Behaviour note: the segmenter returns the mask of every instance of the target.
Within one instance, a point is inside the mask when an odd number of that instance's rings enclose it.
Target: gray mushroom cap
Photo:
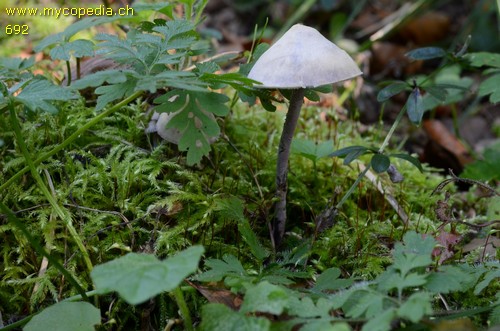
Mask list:
[[[295,24],[258,59],[248,75],[252,79],[263,83],[255,87],[264,88],[277,88],[286,89],[316,87],[347,80],[363,74],[350,56],[343,50],[327,39],[315,29],[301,24]]]

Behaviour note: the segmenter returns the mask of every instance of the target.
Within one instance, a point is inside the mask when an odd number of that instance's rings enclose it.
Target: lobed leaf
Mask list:
[[[139,304],[163,292],[175,289],[183,280],[186,277],[197,270],[199,261],[204,251],[203,246],[192,246],[162,261],[158,260],[154,255],[131,253],[106,263],[96,266],[91,273],[91,277],[99,293],[107,293],[115,291],[128,303],[134,305]]]
[[[95,307],[91,304],[86,302],[59,302],[45,309],[40,313],[32,318],[23,329],[25,331],[45,331],[49,330],[54,331],[95,331],[95,326],[101,323],[100,310]]]
[[[219,330],[236,331],[242,330],[249,331],[266,331],[270,330],[271,326],[270,320],[263,317],[246,316],[245,314],[234,311],[222,304],[215,303],[211,303],[203,306],[202,310],[200,328],[201,331],[221,331]]]

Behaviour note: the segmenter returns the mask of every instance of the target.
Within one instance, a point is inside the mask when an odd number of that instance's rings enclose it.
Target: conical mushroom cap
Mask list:
[[[295,24],[285,34],[258,59],[248,75],[252,79],[263,83],[255,87],[266,88],[280,88],[284,89],[314,87],[335,83],[353,78],[362,74],[359,68],[348,54],[326,38],[315,29],[301,24]]]

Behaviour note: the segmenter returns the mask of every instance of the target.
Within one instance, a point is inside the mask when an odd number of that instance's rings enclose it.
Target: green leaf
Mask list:
[[[361,296],[357,296],[355,302],[350,308],[344,307],[347,317],[359,318],[363,317],[369,319],[373,318],[383,312],[384,308],[384,302],[386,298],[383,294],[378,292],[372,291],[364,291],[360,292]]]
[[[56,59],[60,60],[69,61],[73,55],[75,58],[81,58],[85,56],[93,56],[94,52],[94,44],[88,40],[79,39],[74,41],[63,43],[55,47],[50,51],[50,55],[52,59]]]
[[[124,82],[111,85],[106,85],[96,88],[95,93],[99,95],[97,101],[95,108],[96,111],[100,111],[108,104],[113,101],[121,99],[133,93],[136,85],[136,80],[131,79]]]
[[[224,255],[222,260],[216,259],[208,259],[204,262],[206,267],[210,268],[210,270],[204,272],[194,277],[196,280],[204,282],[217,281],[221,280],[227,276],[246,276],[247,272],[237,258],[229,254]]]
[[[479,67],[486,66],[500,68],[500,54],[496,53],[482,52],[476,52],[474,53],[469,53],[464,56],[464,57],[470,61],[471,66],[475,67]]]
[[[328,156],[332,157],[345,157],[350,154],[358,152],[365,153],[372,150],[372,149],[367,147],[361,146],[350,146],[335,151]]]
[[[238,222],[238,229],[242,237],[249,247],[251,252],[258,261],[262,263],[271,253],[266,249],[264,247],[260,242],[258,238],[254,232],[251,228],[250,224],[246,218],[243,219]]]
[[[86,302],[60,302],[45,309],[39,314],[34,316],[26,325],[23,329],[25,331],[45,331],[49,330],[54,331],[95,331],[94,325],[100,325],[101,321],[100,310],[95,307],[91,304]]]
[[[47,47],[61,43],[67,42],[73,36],[77,33],[81,31],[97,25],[112,22],[119,19],[123,19],[127,16],[114,15],[112,16],[98,16],[86,17],[77,21],[66,28],[63,32],[55,34],[50,35],[45,38],[34,48],[35,52],[39,52]]]
[[[78,98],[79,96],[75,91],[55,85],[45,79],[35,78],[26,85],[20,93],[14,98],[18,101],[22,103],[35,112],[38,109],[52,113],[57,113],[57,108],[52,105],[50,101],[65,101]]]
[[[408,58],[415,60],[426,60],[430,59],[439,58],[446,56],[446,52],[444,49],[437,47],[425,47],[421,48],[415,49],[405,54]]]
[[[473,179],[483,181],[500,180],[500,172],[497,170],[500,169],[500,143],[494,143],[486,148],[483,153],[483,158],[472,163],[466,165],[464,170],[460,177],[465,178]]]
[[[397,81],[385,87],[381,90],[379,92],[377,96],[377,101],[379,102],[383,102],[389,99],[395,95],[399,94],[399,93],[409,89],[409,84],[403,81]]]
[[[371,165],[375,172],[380,173],[386,172],[390,165],[390,159],[386,155],[377,153],[372,156],[371,161]]]
[[[247,289],[243,303],[240,308],[240,312],[245,313],[250,313],[259,312],[280,315],[288,305],[289,299],[289,295],[283,287],[271,284],[267,281],[263,281],[256,285],[255,287]]]
[[[71,88],[79,90],[89,87],[95,87],[103,85],[105,82],[111,84],[124,83],[127,79],[127,75],[131,75],[135,73],[130,70],[119,70],[111,69],[109,70],[101,71],[87,75],[78,80],[74,81],[71,86]]]
[[[405,160],[411,163],[416,167],[417,167],[420,172],[423,172],[423,169],[421,164],[419,160],[416,158],[408,154],[402,153],[394,153],[396,154],[391,154],[388,156]]]
[[[414,323],[418,323],[424,316],[432,314],[432,308],[431,301],[432,299],[428,293],[422,292],[418,292],[412,294],[397,310],[397,315],[402,318],[409,320]]]
[[[446,101],[448,94],[447,90],[443,87],[440,87],[436,85],[431,85],[433,86],[427,86],[424,88],[426,92],[427,92],[439,101],[444,103]]]
[[[201,331],[219,331],[223,330],[232,331],[270,331],[271,323],[267,318],[248,316],[239,312],[234,311],[222,304],[214,303],[210,303],[203,306],[202,309],[200,328]]]
[[[444,294],[452,292],[462,292],[467,291],[470,287],[474,285],[473,281],[475,277],[470,273],[467,272],[463,269],[456,266],[444,265],[445,266],[440,266],[439,270],[430,274],[425,285],[426,289],[434,293],[442,293]]]
[[[436,242],[431,236],[423,236],[412,231],[406,233],[403,239],[403,243],[396,243],[393,254],[394,258],[393,268],[400,271],[401,275],[406,275],[411,270],[417,268],[426,267],[432,264],[432,260],[431,255]]]
[[[497,265],[496,269],[494,269],[485,273],[484,278],[480,283],[478,283],[474,290],[474,294],[477,295],[481,293],[493,280],[498,280],[500,277],[500,267]]]
[[[291,149],[292,153],[300,155],[309,159],[314,162],[323,157],[331,155],[333,151],[333,140],[329,140],[321,143],[317,143],[311,140],[298,138],[292,141],[292,145]]]
[[[343,322],[337,322],[333,324],[329,321],[316,321],[312,320],[314,321],[307,322],[301,326],[300,331],[352,331],[351,327],[347,323]]]
[[[392,320],[396,317],[396,311],[393,307],[384,311],[368,321],[368,322],[364,324],[361,330],[364,331],[388,331],[392,329],[391,324]]]
[[[411,122],[417,126],[421,123],[424,111],[424,106],[421,93],[420,94],[419,88],[414,88],[407,100],[406,104],[408,116]]]
[[[229,112],[229,108],[224,104],[230,99],[222,94],[207,92],[199,92],[174,90],[154,100],[157,105],[154,110],[158,112],[174,112],[178,113],[167,123],[167,128],[175,128],[179,130],[182,135],[178,146],[180,151],[187,151],[187,164],[192,165],[200,162],[203,156],[207,156],[210,151],[209,139],[217,137],[220,133],[220,129],[213,115],[224,116]]]
[[[494,104],[500,102],[500,74],[496,74],[481,82],[481,83],[479,87],[478,94],[480,96],[485,96],[489,95],[489,101]]]
[[[96,266],[91,273],[91,277],[99,293],[108,293],[114,291],[118,292],[123,299],[130,304],[135,305],[143,302],[163,292],[173,290],[189,275],[197,270],[199,261],[204,251],[203,246],[193,246],[162,261],[158,260],[154,255],[131,253],[101,265]]]
[[[310,290],[314,292],[319,292],[327,290],[336,290],[348,287],[353,283],[353,278],[345,279],[340,279],[339,277],[341,274],[340,269],[333,267],[322,272],[317,278],[315,286]]]

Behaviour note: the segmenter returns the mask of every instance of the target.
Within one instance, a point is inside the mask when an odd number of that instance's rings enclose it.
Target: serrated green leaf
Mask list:
[[[119,83],[110,85],[106,85],[96,88],[95,93],[99,95],[97,101],[95,108],[96,111],[100,111],[108,104],[113,101],[121,99],[126,96],[130,95],[134,92],[136,85],[136,80],[130,79],[122,83]]]
[[[415,49],[407,53],[406,52],[406,56],[412,59],[417,60],[426,60],[430,59],[439,58],[446,56],[446,52],[444,49],[437,47],[425,47],[421,48]]]
[[[429,236],[424,237],[412,231],[406,233],[403,239],[403,243],[396,243],[394,251],[394,260],[393,267],[400,271],[401,275],[406,275],[411,270],[417,268],[426,267],[432,264],[432,260],[431,255],[435,245],[435,239]]]
[[[128,70],[117,70],[111,69],[109,70],[101,71],[87,75],[78,80],[72,82],[71,88],[79,90],[89,87],[95,87],[103,85],[106,81],[109,84],[125,83],[127,79],[127,75],[133,75],[135,72]]]
[[[231,254],[224,255],[222,260],[216,259],[207,259],[204,265],[210,269],[194,277],[196,280],[204,282],[215,281],[219,281],[226,277],[231,275],[236,276],[247,276],[247,273],[238,259]]]
[[[44,79],[35,78],[27,84],[15,98],[18,101],[22,103],[32,110],[35,111],[39,109],[52,113],[57,113],[57,108],[52,105],[50,101],[65,101],[78,98],[79,96],[75,91],[55,85]]]
[[[420,172],[423,172],[423,169],[421,164],[419,160],[416,158],[408,154],[402,153],[394,153],[396,154],[391,154],[388,156],[405,160],[411,163],[416,167],[418,168]]]
[[[381,90],[379,92],[377,96],[377,101],[379,102],[383,102],[400,93],[404,91],[409,89],[409,84],[403,81],[397,81],[385,87]]]
[[[243,218],[245,219],[240,220],[238,224],[238,229],[242,237],[249,247],[251,252],[258,261],[261,262],[270,255],[270,252],[264,248],[264,247],[260,242],[258,238],[254,232],[251,228],[250,224],[247,219]]]
[[[55,34],[50,35],[45,38],[34,48],[35,52],[39,52],[47,47],[63,42],[67,42],[73,36],[77,33],[81,31],[97,25],[112,22],[116,20],[124,19],[127,16],[114,15],[112,16],[95,16],[87,17],[78,20],[66,28],[63,32]]]
[[[433,85],[431,86],[427,86],[424,88],[426,92],[433,96],[435,98],[440,102],[445,102],[447,98],[448,94],[447,90],[445,88],[436,86],[437,85]]]
[[[496,74],[488,78],[482,82],[481,83],[479,87],[478,94],[480,96],[485,96],[489,95],[489,101],[494,104],[500,102],[500,74]]]
[[[478,67],[486,66],[500,68],[500,54],[487,52],[476,52],[474,53],[469,53],[464,56],[464,57],[470,61],[471,66]]]
[[[424,106],[421,93],[420,94],[419,88],[414,88],[410,94],[407,100],[406,104],[408,117],[412,123],[418,126],[421,123],[424,111]]]
[[[497,268],[492,270],[485,273],[482,281],[478,283],[474,290],[474,294],[477,295],[481,293],[493,280],[498,279],[500,278],[500,269],[498,266]]]
[[[287,313],[290,315],[304,318],[321,317],[328,317],[328,315],[322,315],[323,311],[318,310],[318,308],[310,297],[306,297],[300,298],[294,296],[289,299],[288,308]]]
[[[63,43],[59,45],[54,47],[49,53],[52,59],[56,59],[60,60],[69,61],[73,55],[75,58],[81,58],[85,56],[92,56],[94,53],[94,43],[88,40],[79,39],[69,42]]]
[[[430,274],[425,285],[426,289],[434,293],[442,293],[444,294],[452,292],[458,292],[467,291],[473,284],[475,276],[456,266],[446,265],[444,266],[440,266],[439,270]]]
[[[307,322],[301,326],[300,331],[352,331],[351,327],[347,323],[343,322],[337,322],[333,324],[329,321],[309,321],[311,322]]]
[[[363,291],[361,297],[357,297],[354,305],[348,309],[344,309],[347,316],[355,318],[365,318],[370,319],[380,314],[384,309],[384,301],[386,297],[381,293],[373,291]]]
[[[134,305],[141,303],[163,292],[175,289],[183,280],[186,277],[197,270],[199,261],[204,251],[203,246],[192,246],[162,261],[158,260],[154,255],[131,253],[119,258],[97,266],[91,271],[91,277],[99,293],[107,293],[115,291],[128,303]]]
[[[203,306],[202,311],[202,320],[200,324],[200,331],[219,331],[223,330],[232,331],[270,331],[271,323],[268,319],[260,317],[246,316],[239,312],[234,311],[222,304],[212,303]]]
[[[158,112],[178,112],[167,124],[167,128],[175,128],[179,130],[182,135],[178,146],[180,151],[187,151],[187,162],[189,166],[200,162],[203,156],[209,155],[210,147],[208,139],[219,136],[220,131],[219,127],[213,115],[224,116],[229,112],[229,108],[224,104],[230,99],[226,96],[221,94],[209,92],[180,91],[174,90],[154,100],[155,104],[160,104],[153,109]]]
[[[500,173],[498,170],[500,167],[500,143],[494,143],[486,148],[483,153],[482,159],[466,165],[464,171],[459,177],[474,179],[482,181],[487,181],[495,179],[500,181]]]
[[[321,273],[317,278],[315,286],[310,290],[314,292],[319,292],[327,290],[336,290],[348,287],[353,283],[353,278],[345,279],[340,279],[339,277],[341,273],[339,269],[334,267],[326,270]]]
[[[375,172],[380,173],[386,172],[390,165],[390,160],[386,155],[377,153],[372,156],[371,161],[371,165]]]
[[[389,309],[384,311],[368,321],[368,322],[364,324],[361,330],[364,331],[388,331],[392,329],[391,324],[392,320],[396,317],[396,311],[393,307]]]
[[[95,326],[101,323],[100,310],[95,307],[91,304],[86,302],[60,302],[45,309],[40,313],[32,318],[23,329],[25,331],[44,331],[48,330],[55,331],[95,331]]]
[[[406,319],[414,323],[418,323],[424,316],[432,314],[432,306],[431,301],[432,299],[428,293],[422,292],[418,292],[412,294],[397,310],[397,315],[402,318]]]
[[[248,289],[245,295],[243,303],[240,308],[240,312],[245,313],[261,312],[279,315],[284,312],[285,309],[288,305],[290,298],[288,293],[283,287],[271,284],[264,280],[252,288]]]

